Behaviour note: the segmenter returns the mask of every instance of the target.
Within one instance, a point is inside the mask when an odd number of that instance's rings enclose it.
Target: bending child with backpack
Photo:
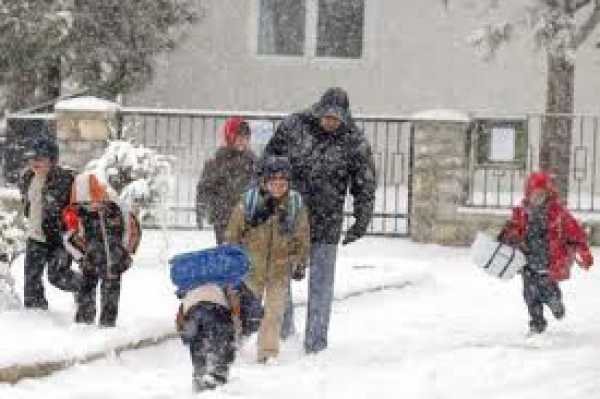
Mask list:
[[[171,279],[177,287],[177,295],[181,302],[176,319],[177,330],[180,334],[183,342],[189,349],[193,367],[192,380],[193,391],[198,392],[215,388],[228,382],[229,369],[235,359],[236,349],[236,340],[241,335],[249,335],[257,331],[262,315],[262,308],[259,302],[244,285],[243,280],[248,272],[250,261],[246,252],[238,246],[222,245],[215,248],[181,254],[170,259],[171,269]]]
[[[242,202],[234,209],[226,233],[226,242],[240,245],[246,248],[252,260],[252,265],[246,283],[250,290],[264,302],[264,317],[261,323],[258,335],[257,361],[262,364],[278,356],[280,335],[288,293],[290,277],[300,280],[304,278],[306,264],[310,243],[310,234],[308,216],[299,193],[289,189],[290,173],[290,164],[286,157],[272,157],[265,160],[263,167],[261,185],[245,193]]]

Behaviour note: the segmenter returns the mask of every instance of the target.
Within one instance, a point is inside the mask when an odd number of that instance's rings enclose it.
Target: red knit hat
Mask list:
[[[525,197],[529,198],[533,191],[538,190],[543,190],[547,192],[552,196],[557,196],[557,190],[554,184],[552,177],[548,173],[544,172],[532,172],[528,177],[525,186]]]
[[[230,147],[234,145],[236,140],[239,135],[244,134],[249,134],[249,128],[247,122],[243,118],[239,117],[232,117],[227,119],[224,125],[223,133],[226,146]]]

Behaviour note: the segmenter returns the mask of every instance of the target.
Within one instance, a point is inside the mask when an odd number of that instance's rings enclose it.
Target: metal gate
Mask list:
[[[529,172],[539,170],[541,145],[546,124],[550,121],[568,121],[571,129],[568,196],[565,200],[571,210],[582,212],[600,212],[600,173],[598,160],[600,136],[600,116],[579,114],[537,114],[531,113],[509,118],[497,117],[476,118],[474,128],[470,132],[471,149],[469,163],[469,191],[466,205],[471,207],[492,208],[508,208],[519,204],[524,195],[523,186]],[[500,125],[504,126],[508,123],[518,127],[514,144],[514,160],[507,162],[491,162],[487,159],[490,148],[480,143],[489,142],[490,130],[480,128],[491,121],[501,121]],[[569,145],[567,140],[564,145]]]
[[[195,228],[195,207],[196,185],[201,174],[204,162],[214,155],[216,149],[220,144],[220,128],[225,119],[231,116],[241,116],[249,120],[253,132],[251,145],[257,154],[261,153],[280,120],[285,114],[242,112],[243,113],[129,108],[122,108],[122,138],[133,138],[136,142],[154,149],[163,154],[171,155],[176,159],[173,171],[173,185],[172,196],[169,201],[170,214],[168,224],[172,228]],[[360,116],[355,118],[356,123],[363,129],[372,146],[377,175],[377,187],[374,217],[368,232],[373,235],[398,236],[408,236],[410,229],[410,205],[412,150],[412,123],[406,118]],[[349,196],[346,206],[347,211],[346,226],[352,222],[351,211],[353,207]]]

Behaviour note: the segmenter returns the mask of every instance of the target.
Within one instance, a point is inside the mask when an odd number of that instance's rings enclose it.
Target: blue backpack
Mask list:
[[[244,249],[238,246],[232,245],[223,245],[218,247],[204,250],[194,251],[177,255],[169,260],[170,268],[170,279],[177,288],[177,295],[181,297],[189,291],[201,285],[210,283],[222,286],[230,285],[235,287],[239,286],[244,279],[249,269],[250,263],[250,258]]]

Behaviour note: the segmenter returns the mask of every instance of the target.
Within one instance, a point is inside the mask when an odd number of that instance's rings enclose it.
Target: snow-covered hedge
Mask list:
[[[9,211],[4,208],[2,200],[0,202],[0,312],[7,310],[20,308],[21,303],[16,293],[14,280],[10,272],[10,267],[13,261],[24,248],[25,242],[25,230],[21,219],[16,211]]]
[[[110,141],[105,151],[101,157],[90,162],[86,165],[85,169],[94,173],[102,180],[109,184],[119,195],[121,206],[140,214],[143,219],[156,219],[163,204],[167,203],[171,185],[171,173],[173,158],[169,156],[159,154],[155,150],[124,140]]]

